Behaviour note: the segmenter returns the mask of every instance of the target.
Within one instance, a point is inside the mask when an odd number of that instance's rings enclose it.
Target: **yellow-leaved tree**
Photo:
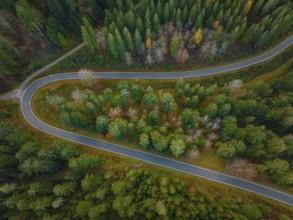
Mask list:
[[[244,14],[248,14],[251,9],[252,5],[252,0],[248,0],[246,4],[244,6],[243,10]]]
[[[202,29],[200,28],[195,32],[194,37],[195,43],[196,43],[198,47],[203,38],[202,33]]]
[[[151,47],[151,39],[149,37],[146,41],[146,45],[145,43],[147,49],[150,49]]]

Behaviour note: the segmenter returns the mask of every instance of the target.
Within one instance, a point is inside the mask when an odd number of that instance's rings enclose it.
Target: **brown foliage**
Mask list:
[[[214,22],[214,29],[216,29],[216,31],[219,27],[219,21],[217,20],[215,21]]]
[[[110,138],[111,140],[113,136],[111,135],[113,134],[108,133],[106,134],[106,138],[110,140]]]
[[[181,63],[182,64],[186,63],[189,58],[189,55],[187,50],[185,49],[180,48],[178,51],[176,58],[177,63]]]
[[[151,39],[149,37],[146,41],[146,45],[145,43],[147,49],[150,49],[151,47]]]

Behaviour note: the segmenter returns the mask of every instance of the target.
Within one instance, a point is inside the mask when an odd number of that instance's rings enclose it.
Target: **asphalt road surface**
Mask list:
[[[21,108],[26,121],[34,127],[44,132],[70,141],[119,154],[137,159],[143,161],[183,172],[239,188],[259,194],[287,204],[293,206],[293,196],[258,184],[237,178],[221,173],[197,166],[160,156],[142,151],[137,150],[106,142],[91,138],[67,131],[54,127],[43,122],[35,116],[31,108],[31,100],[34,93],[37,89],[51,82],[72,79],[79,79],[79,75],[75,72],[70,73],[54,74],[37,80],[27,87],[22,94],[21,99]],[[182,72],[99,72],[95,72],[94,76],[98,78],[137,79],[158,79],[185,78],[209,75],[240,69],[246,67],[262,62],[271,58],[290,46],[293,42],[293,35],[273,49],[259,56],[247,60],[232,64],[208,69]]]

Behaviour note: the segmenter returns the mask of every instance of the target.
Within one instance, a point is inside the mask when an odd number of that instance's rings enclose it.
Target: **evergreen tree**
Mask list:
[[[174,35],[171,40],[170,45],[170,53],[172,57],[175,57],[177,54],[179,47],[179,37],[176,35]]]
[[[142,20],[139,16],[136,21],[136,26],[137,30],[141,33],[144,33],[144,25]]]
[[[146,13],[144,22],[145,28],[146,29],[151,29],[152,28],[152,24],[150,18],[149,13]]]
[[[110,32],[107,37],[107,42],[108,48],[111,54],[116,61],[118,58],[119,53],[118,52],[117,45],[116,41],[114,37]]]
[[[160,25],[160,23],[159,18],[157,14],[155,14],[153,19],[153,23],[154,31],[156,34],[158,32]]]
[[[88,47],[92,49],[94,51],[99,49],[98,46],[96,37],[96,33],[95,31],[89,22],[84,16],[83,19],[83,25],[81,27],[81,31],[82,37]]]
[[[135,17],[134,13],[130,10],[129,12],[128,10],[127,17],[127,24],[129,28],[129,30],[133,33],[135,31],[136,23]]]
[[[152,37],[151,32],[151,31],[148,27],[146,30],[145,38],[146,40],[151,38]]]
[[[123,11],[119,11],[118,15],[116,19],[116,23],[119,30],[119,31],[123,31],[123,29],[125,25],[124,16],[122,12]]]
[[[18,17],[22,23],[24,23],[25,26],[32,30],[36,30],[36,28],[39,32],[41,30],[43,17],[41,13],[35,8],[30,5],[26,0],[19,0],[16,4],[15,9]]]
[[[219,42],[220,44],[222,37],[222,33],[223,29],[221,25],[216,31],[214,34],[214,38],[218,44]]]
[[[161,1],[162,0],[158,0],[156,7],[156,13],[158,16],[159,22],[160,24],[163,20],[163,7]]]
[[[125,44],[120,33],[118,29],[116,29],[115,32],[115,37],[117,45],[117,47],[120,59],[125,62],[125,55],[126,49]]]
[[[132,37],[128,29],[126,28],[128,27],[124,27],[123,34],[124,41],[127,48],[130,52],[133,52],[134,48],[133,41]]]
[[[110,25],[114,20],[114,17],[111,12],[107,9],[105,11],[104,26],[106,26],[106,27]]]
[[[202,28],[202,18],[201,14],[197,17],[195,25],[195,29],[199,29]]]
[[[57,35],[57,37],[59,45],[60,45],[64,48],[66,48],[68,45],[68,41],[64,36],[62,33],[58,32]]]
[[[166,3],[164,7],[163,16],[164,23],[167,23],[169,21],[170,13],[169,3]]]
[[[138,29],[136,29],[135,32],[134,36],[134,40],[135,50],[137,54],[141,54],[143,50],[143,43],[141,35]]]

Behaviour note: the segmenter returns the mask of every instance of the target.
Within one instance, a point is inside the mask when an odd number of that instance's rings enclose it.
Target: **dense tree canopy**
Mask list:
[[[254,165],[254,170],[269,173],[274,181],[280,184],[291,185],[290,179],[292,174],[292,156],[290,132],[292,131],[291,115],[292,111],[292,88],[290,87],[292,71],[289,71],[285,76],[267,82],[257,83],[249,87],[242,88],[241,92],[234,93],[235,86],[233,81],[223,88],[215,86],[205,87],[195,82],[187,83],[179,79],[175,85],[170,86],[168,90],[135,84],[131,85],[125,81],[121,81],[117,84],[116,89],[104,88],[100,95],[88,90],[81,92],[86,97],[68,101],[63,104],[68,107],[60,111],[62,115],[73,115],[74,123],[63,116],[64,122],[77,128],[81,127],[93,129],[107,138],[113,138],[133,141],[145,149],[152,149],[171,154],[177,157],[187,155],[196,149],[215,147],[219,157],[228,161],[240,157],[248,158]],[[280,160],[290,164],[289,169],[275,172],[277,164],[284,165]],[[95,111],[88,114],[87,106],[91,106]],[[86,125],[82,119],[86,118]],[[14,142],[13,135],[10,141]],[[275,163],[267,163],[275,160]],[[101,101],[97,102],[98,96]]]

